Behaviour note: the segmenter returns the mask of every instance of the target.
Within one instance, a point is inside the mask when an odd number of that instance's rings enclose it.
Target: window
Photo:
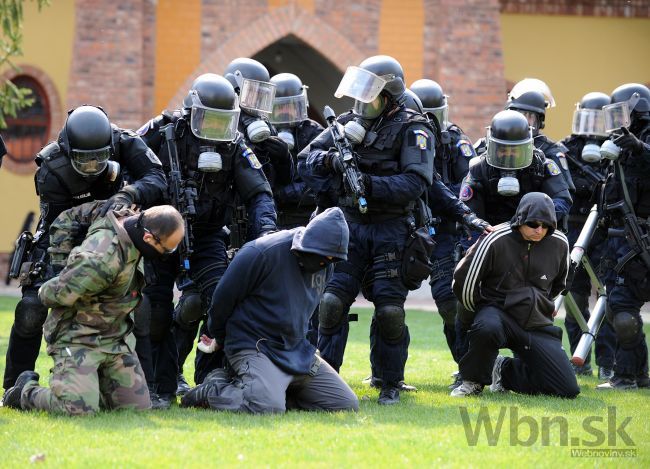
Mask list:
[[[7,116],[6,120],[8,127],[2,133],[7,149],[7,154],[5,158],[9,159],[18,164],[31,164],[38,151],[47,143],[51,122],[51,117],[49,101],[43,87],[33,78],[27,75],[19,75],[11,80],[18,88],[29,88],[32,92],[29,97],[35,99],[32,105],[19,111],[16,117]]]

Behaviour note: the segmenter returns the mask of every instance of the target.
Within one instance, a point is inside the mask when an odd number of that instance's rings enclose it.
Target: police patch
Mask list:
[[[561,172],[559,168],[555,162],[547,159],[545,162],[545,165],[548,173],[552,176],[556,176],[560,174]]]
[[[248,147],[246,147],[242,154],[242,156],[246,158],[253,169],[257,169],[258,170],[262,168],[262,166],[252,149]]]
[[[476,154],[472,145],[470,142],[464,139],[462,139],[458,141],[456,145],[460,151],[462,155],[468,158],[472,158],[476,156]]]
[[[556,155],[561,166],[563,170],[568,171],[569,169],[567,160],[565,154],[562,152],[557,152]]]
[[[417,130],[413,130],[414,140],[414,146],[417,146],[421,150],[427,150],[430,146],[429,139],[429,135],[425,131],[420,129],[415,129]]]
[[[463,184],[460,191],[460,200],[464,202],[469,201],[473,196],[473,190],[470,185],[464,184]]]
[[[146,154],[148,158],[153,164],[158,166],[162,166],[161,162],[155,153],[149,147],[146,152]]]

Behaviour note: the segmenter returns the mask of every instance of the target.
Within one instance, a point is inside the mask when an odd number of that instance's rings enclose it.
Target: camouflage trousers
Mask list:
[[[41,387],[34,381],[28,383],[23,390],[21,397],[21,407],[26,410],[34,409],[74,415],[92,414],[100,409],[135,409],[142,410],[150,408],[150,396],[141,366],[135,353],[106,353],[95,348],[85,347],[54,348],[53,354],[54,366],[51,371],[49,388]]]

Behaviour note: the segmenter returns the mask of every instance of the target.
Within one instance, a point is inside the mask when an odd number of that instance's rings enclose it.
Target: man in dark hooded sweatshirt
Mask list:
[[[562,330],[552,324],[555,313],[553,299],[565,288],[569,265],[569,250],[567,238],[557,230],[557,221],[552,199],[544,193],[530,192],[523,197],[511,222],[496,226],[494,231],[480,238],[458,265],[454,273],[453,290],[471,317],[461,317],[461,321],[471,326],[468,333],[469,349],[459,362],[463,383],[450,394],[455,397],[479,394],[485,385],[490,384],[493,392],[513,391],[526,394],[543,394],[569,398],[575,398],[579,392],[577,381],[561,342]],[[510,348],[517,358],[498,356],[499,348]]]
[[[219,368],[206,377],[205,382],[184,395],[180,405],[187,407],[208,407],[219,410],[230,410],[254,413],[283,412],[287,409],[320,410],[358,410],[358,398],[332,367],[316,355],[316,349],[306,338],[310,318],[333,271],[333,262],[347,259],[349,234],[348,227],[340,208],[330,208],[312,219],[308,225],[271,234],[247,243],[237,254],[215,290],[209,312],[208,330],[215,340],[202,336],[203,349],[210,351],[223,347],[234,376],[229,376]]]

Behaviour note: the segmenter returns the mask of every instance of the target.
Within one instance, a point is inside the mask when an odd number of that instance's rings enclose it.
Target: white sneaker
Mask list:
[[[498,355],[495,360],[492,372],[492,383],[490,386],[490,391],[494,393],[504,393],[509,391],[501,384],[501,375],[503,364],[505,363],[506,357],[504,356]]]
[[[481,393],[483,389],[483,385],[475,382],[464,380],[461,385],[460,385],[451,391],[450,396],[455,397],[463,397],[473,395],[477,395]]]

